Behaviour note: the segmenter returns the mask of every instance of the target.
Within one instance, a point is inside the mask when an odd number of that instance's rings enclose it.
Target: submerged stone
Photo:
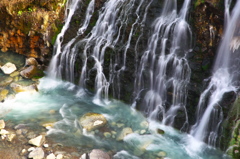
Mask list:
[[[166,157],[167,155],[167,153],[163,151],[160,151],[157,155],[160,157]]]
[[[13,78],[11,77],[2,76],[1,78],[0,76],[0,87],[4,87],[9,85],[13,80]]]
[[[127,127],[128,128],[124,128],[120,133],[117,138],[118,141],[123,140],[125,136],[127,136],[129,134],[133,133],[133,130],[131,128]]]
[[[104,136],[107,138],[110,138],[111,137],[111,133],[107,132],[104,132]]]
[[[105,124],[106,126],[107,121],[105,117],[104,116],[104,115],[96,113],[88,113],[86,114],[82,117],[81,117],[79,121],[81,126],[87,130],[87,131],[91,131],[104,126]]]
[[[12,88],[15,93],[24,92],[37,92],[38,91],[37,86],[38,85],[34,84],[26,85],[27,86],[17,83],[11,83],[10,87]]]
[[[15,65],[15,64],[9,62],[5,64],[5,65],[1,67],[1,69],[4,73],[5,74],[10,74],[17,70],[16,66]]]

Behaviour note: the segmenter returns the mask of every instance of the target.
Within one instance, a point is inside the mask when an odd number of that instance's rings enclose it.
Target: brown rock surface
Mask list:
[[[1,16],[0,25],[0,49],[3,53],[9,50],[31,57],[34,57],[42,60],[44,58],[50,54],[51,47],[53,42],[56,35],[61,29],[64,10],[64,5],[66,0],[29,0],[15,0],[11,1],[7,0],[0,0],[0,18]]]

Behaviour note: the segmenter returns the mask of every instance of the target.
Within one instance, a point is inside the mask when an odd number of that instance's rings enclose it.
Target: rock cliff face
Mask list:
[[[60,30],[63,22],[64,5],[67,0],[14,0],[10,1],[6,0],[1,0],[0,3],[0,48],[3,53],[9,50],[13,51],[17,53],[22,54],[28,57],[33,57],[38,59],[39,61],[44,62],[48,58],[51,53],[51,49],[57,34]]]
[[[188,105],[188,109],[190,120],[190,125],[195,120],[191,117],[195,117],[195,111],[193,107],[197,106],[201,92],[206,88],[209,81],[206,81],[211,74],[211,69],[213,66],[214,60],[215,54],[216,56],[218,46],[222,36],[224,20],[224,0],[208,0],[204,1],[200,0],[195,0],[191,11],[189,21],[191,25],[193,34],[193,51],[189,55],[189,62],[192,72],[191,77],[191,81],[189,87]]]

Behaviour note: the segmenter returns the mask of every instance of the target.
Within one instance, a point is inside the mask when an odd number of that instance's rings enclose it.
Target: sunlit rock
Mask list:
[[[48,144],[44,144],[43,147],[48,148],[50,146]]]
[[[43,159],[44,157],[44,153],[43,149],[38,147],[39,148],[34,149],[33,151],[29,153],[28,158],[39,159]]]
[[[10,85],[12,81],[13,83],[13,78],[11,77],[7,77],[4,76],[0,77],[0,87],[4,87],[9,85],[9,83]]]
[[[28,152],[30,152],[36,149],[34,147],[30,147],[28,150]]]
[[[46,158],[47,159],[55,159],[56,158],[54,154],[53,153],[49,154]]]
[[[80,118],[79,123],[80,121],[80,125],[88,131],[91,131],[104,126],[105,124],[106,126],[107,121],[105,117],[104,116],[104,115],[96,113],[88,113],[86,114]]]
[[[4,120],[0,120],[0,129],[4,129],[5,128],[5,124]]]
[[[37,92],[38,90],[36,84],[27,85],[23,85],[18,83],[11,83],[10,87],[12,88],[15,93],[24,92]]]
[[[7,63],[1,67],[1,69],[4,73],[5,74],[10,74],[17,70],[16,66],[12,63],[9,62]]]
[[[56,159],[63,159],[64,156],[62,154],[58,154],[56,157]]]
[[[2,136],[8,135],[9,133],[10,132],[4,129],[1,129],[0,134]]]
[[[46,138],[42,135],[39,136],[30,140],[29,141],[28,143],[35,146],[39,147],[40,146],[44,143],[45,139]]]
[[[133,132],[133,130],[131,128],[127,127],[128,128],[124,128],[120,133],[117,138],[118,141],[123,140],[125,136],[129,135],[127,134],[132,134]]]
[[[22,151],[20,153],[21,157],[22,156],[27,154],[27,150],[26,149],[22,149]]]
[[[16,134],[12,133],[11,133],[7,135],[7,140],[11,142],[16,136]]]
[[[25,66],[24,68],[20,73],[21,76],[28,79],[30,78],[37,77],[42,77],[44,75],[42,70],[38,68],[38,63],[35,58],[29,58],[27,59],[26,60]]]

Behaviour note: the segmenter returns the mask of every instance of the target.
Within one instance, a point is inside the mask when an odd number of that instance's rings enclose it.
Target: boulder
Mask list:
[[[39,159],[43,159],[44,157],[44,153],[43,149],[38,147],[39,148],[34,149],[33,151],[29,153],[28,158]]]
[[[17,70],[16,66],[12,63],[9,62],[7,63],[1,67],[1,69],[4,73],[5,74],[10,74]]]
[[[42,77],[44,74],[42,70],[38,68],[38,63],[35,58],[30,58],[26,59],[25,65],[23,69],[20,73],[21,76],[28,79],[36,77],[36,78],[38,77]]]
[[[39,136],[30,140],[29,141],[28,143],[38,147],[42,145],[44,143],[45,139],[46,138],[42,135]]]
[[[80,125],[88,131],[91,131],[104,126],[105,124],[106,126],[107,121],[105,117],[104,116],[104,115],[96,113],[88,113],[86,114],[80,118],[79,123],[80,121]]]

